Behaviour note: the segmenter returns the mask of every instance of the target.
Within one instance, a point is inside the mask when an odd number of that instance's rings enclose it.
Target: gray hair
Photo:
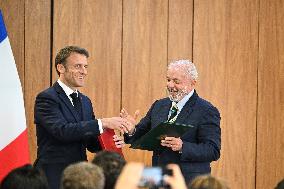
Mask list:
[[[61,189],[103,189],[104,187],[105,178],[102,169],[96,165],[88,162],[79,162],[69,165],[63,172],[63,174],[61,180]]]
[[[181,68],[185,69],[186,74],[192,79],[196,81],[198,77],[198,73],[196,68],[194,64],[191,61],[187,60],[174,60],[173,62],[172,60],[168,66],[168,70],[170,68]]]

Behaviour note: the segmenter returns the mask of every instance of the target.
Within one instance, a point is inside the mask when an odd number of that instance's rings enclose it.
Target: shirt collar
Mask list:
[[[193,94],[194,93],[194,89],[192,90],[185,96],[184,97],[183,99],[182,99],[177,103],[176,104],[178,108],[179,113],[183,107]],[[176,102],[172,102],[172,107],[175,103]]]
[[[74,92],[77,93],[78,96],[78,90],[75,90],[75,91],[66,85],[59,79],[57,81],[58,83],[62,88],[65,93],[68,97]]]

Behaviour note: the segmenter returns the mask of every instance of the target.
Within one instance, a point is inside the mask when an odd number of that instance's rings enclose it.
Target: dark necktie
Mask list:
[[[168,120],[170,122],[174,122],[175,121],[175,117],[176,117],[178,110],[178,108],[175,103],[171,108],[170,112],[170,116]]]
[[[82,118],[82,107],[81,102],[79,98],[77,93],[76,92],[72,92],[74,93],[70,94],[70,96],[72,99],[73,105],[76,111],[77,111],[80,118],[81,120]]]

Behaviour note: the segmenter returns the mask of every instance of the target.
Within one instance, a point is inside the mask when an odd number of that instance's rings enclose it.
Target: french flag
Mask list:
[[[2,15],[1,10],[0,11],[0,181],[13,169],[20,166],[30,162],[29,154],[28,141],[25,112],[23,96],[22,89],[14,58],[5,26]]]

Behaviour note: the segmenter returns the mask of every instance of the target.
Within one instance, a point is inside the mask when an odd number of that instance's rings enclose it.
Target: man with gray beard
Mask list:
[[[216,107],[207,101],[199,97],[195,89],[198,75],[195,65],[191,62],[187,60],[172,61],[168,66],[166,80],[167,78],[167,85],[168,97],[155,101],[152,105],[145,117],[141,119],[139,123],[135,126],[135,118],[127,113],[127,112],[124,108],[121,112],[121,117],[127,118],[131,123],[128,134],[123,135],[126,143],[132,143],[161,123],[166,121],[181,124],[191,125],[194,127],[180,137],[167,137],[161,141],[161,145],[165,147],[163,150],[159,150],[153,151],[152,164],[154,166],[164,166],[170,163],[174,163],[179,165],[187,182],[191,181],[195,177],[202,174],[207,174],[211,172],[210,162],[220,159],[221,140],[220,115]],[[115,135],[116,145],[121,148],[124,144],[122,140],[117,136]]]

